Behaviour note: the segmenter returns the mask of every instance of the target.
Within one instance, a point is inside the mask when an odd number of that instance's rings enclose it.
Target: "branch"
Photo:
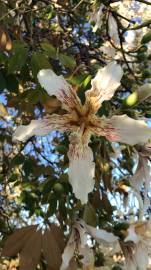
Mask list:
[[[129,28],[126,30],[130,31],[128,30],[134,30],[141,29],[141,28],[149,26],[151,23],[151,19],[147,21],[146,21],[140,25],[132,27],[133,28]]]

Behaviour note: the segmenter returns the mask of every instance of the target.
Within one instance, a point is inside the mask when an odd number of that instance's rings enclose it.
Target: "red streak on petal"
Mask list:
[[[106,138],[110,141],[120,141],[120,137],[116,134],[115,134],[109,133],[111,134],[106,135]]]

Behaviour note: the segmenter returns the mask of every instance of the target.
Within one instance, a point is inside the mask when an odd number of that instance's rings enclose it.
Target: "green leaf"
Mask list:
[[[143,44],[147,43],[151,41],[151,31],[150,31],[144,35],[141,41],[142,45]]]
[[[5,64],[6,63],[8,59],[6,55],[4,54],[5,53],[0,51],[0,62],[1,64]]]
[[[97,224],[97,219],[95,209],[91,206],[93,205],[88,204],[90,205],[86,205],[84,210],[84,214],[83,218],[86,223],[92,226],[96,226]]]
[[[18,178],[18,174],[14,173],[10,176],[9,181],[10,182],[15,182]]]
[[[26,158],[22,155],[18,155],[14,157],[11,163],[12,168],[13,166],[23,164],[23,163],[25,159]]]
[[[7,84],[7,88],[8,90],[13,92],[17,92],[19,84],[18,80],[16,79],[15,75],[11,74],[9,74],[6,78]]]
[[[49,62],[47,57],[44,54],[40,53],[34,53],[32,56],[31,63],[32,71],[33,75],[37,81],[37,73],[40,71],[38,70],[45,69],[51,69],[51,66]]]
[[[29,91],[28,96],[28,100],[33,104],[37,104],[38,102],[42,102],[43,99],[44,101],[44,97],[46,100],[47,95],[45,91],[44,90],[37,87],[36,89],[31,89],[33,90]]]
[[[84,81],[83,81],[82,85],[85,89],[89,83],[90,82],[92,78],[91,75],[88,75]]]
[[[57,199],[55,195],[54,194],[50,194],[49,199],[49,207],[47,213],[50,217],[52,215],[56,212],[57,204]]]
[[[24,162],[23,169],[25,172],[26,176],[29,176],[33,171],[33,164],[31,160],[27,160]]]
[[[56,59],[57,58],[56,54],[56,50],[53,46],[53,45],[47,42],[45,42],[41,43],[41,45],[42,49],[46,52],[47,56],[53,59]]]
[[[67,218],[67,211],[64,200],[63,199],[59,201],[59,212],[60,212],[62,217],[65,219]]]
[[[62,184],[60,183],[55,183],[53,187],[54,192],[58,194],[59,195],[63,194],[64,192],[64,188]]]
[[[28,50],[27,49],[24,45],[25,44],[18,43],[16,45],[15,43],[13,50],[13,54],[10,59],[8,63],[8,73],[13,73],[17,71],[21,71],[19,70],[25,65],[27,58],[28,54]]]
[[[68,183],[69,179],[68,181],[68,174],[66,173],[64,173],[60,175],[60,181],[64,183]]]
[[[72,56],[69,56],[65,54],[59,54],[59,59],[62,65],[68,68],[69,68],[73,69],[76,65],[76,62]]]
[[[151,76],[151,70],[149,69],[143,69],[142,73],[142,77],[145,78],[150,78]]]
[[[6,88],[7,88],[6,80],[5,79],[1,71],[0,74],[0,90],[2,90]]]
[[[62,144],[56,146],[56,151],[60,153],[58,154],[66,154],[68,149],[65,145],[60,145]]]

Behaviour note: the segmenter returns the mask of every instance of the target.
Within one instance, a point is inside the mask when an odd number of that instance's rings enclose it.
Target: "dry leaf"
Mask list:
[[[108,214],[112,214],[113,212],[113,210],[112,205],[111,205],[109,200],[108,199],[107,195],[103,193],[102,196],[102,201],[101,199],[102,205]]]
[[[8,114],[7,110],[3,104],[1,102],[0,105],[0,116],[8,116]]]
[[[13,256],[17,255],[17,254],[22,248],[27,240],[31,238],[29,237],[34,233],[32,232],[36,231],[37,226],[29,226],[24,228],[18,229],[11,235],[5,243],[4,247],[2,251],[2,256],[10,257]]]
[[[34,270],[39,262],[40,260],[41,255],[42,239],[42,234],[41,230],[34,232],[33,235],[32,234],[28,240],[27,238],[27,242],[22,250],[20,254],[20,270]],[[50,257],[50,254],[49,255]]]
[[[104,184],[106,190],[109,190],[111,193],[113,189],[112,184],[112,176],[111,175],[106,173],[107,174],[103,174],[103,178],[102,176]]]
[[[12,31],[15,36],[17,39],[21,39],[21,27],[18,25],[14,25]]]
[[[92,206],[96,209],[101,208],[101,203],[100,192],[101,191],[98,190],[94,191],[94,192],[92,196],[91,202]]]
[[[47,270],[59,270],[62,260],[62,253],[65,245],[64,241],[64,237],[62,232],[60,228],[53,223],[48,230],[47,228],[43,235],[41,230],[37,231],[37,226],[30,226],[20,229],[16,230],[8,239],[5,244],[4,248],[2,252],[2,256],[7,256],[9,257],[17,255],[19,252],[19,258],[20,270],[34,270],[40,261],[42,250],[45,259],[48,266]]]
[[[94,270],[94,267],[92,265],[88,266],[90,265],[86,266],[83,266],[83,270]]]
[[[1,27],[0,28],[0,48],[4,50],[10,51],[12,48],[12,42],[7,32]]]
[[[59,270],[62,260],[62,254],[59,246],[57,242],[54,233],[53,235],[53,230],[50,229],[49,231],[49,229],[45,231],[43,236],[42,243],[43,254],[46,261],[48,265],[48,269],[55,270]]]
[[[50,229],[51,230],[54,237],[55,237],[56,241],[57,242],[59,247],[61,251],[61,253],[63,252],[65,245],[63,232],[61,231],[60,227],[56,226],[55,224],[51,224]]]
[[[47,113],[51,113],[55,111],[59,108],[61,107],[61,102],[56,98],[54,98],[50,97],[43,105],[46,112]]]

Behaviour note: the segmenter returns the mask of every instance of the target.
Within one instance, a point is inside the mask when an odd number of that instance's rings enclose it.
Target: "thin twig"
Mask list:
[[[71,10],[74,11],[80,6],[83,1],[84,3],[84,0],[82,0]]]

